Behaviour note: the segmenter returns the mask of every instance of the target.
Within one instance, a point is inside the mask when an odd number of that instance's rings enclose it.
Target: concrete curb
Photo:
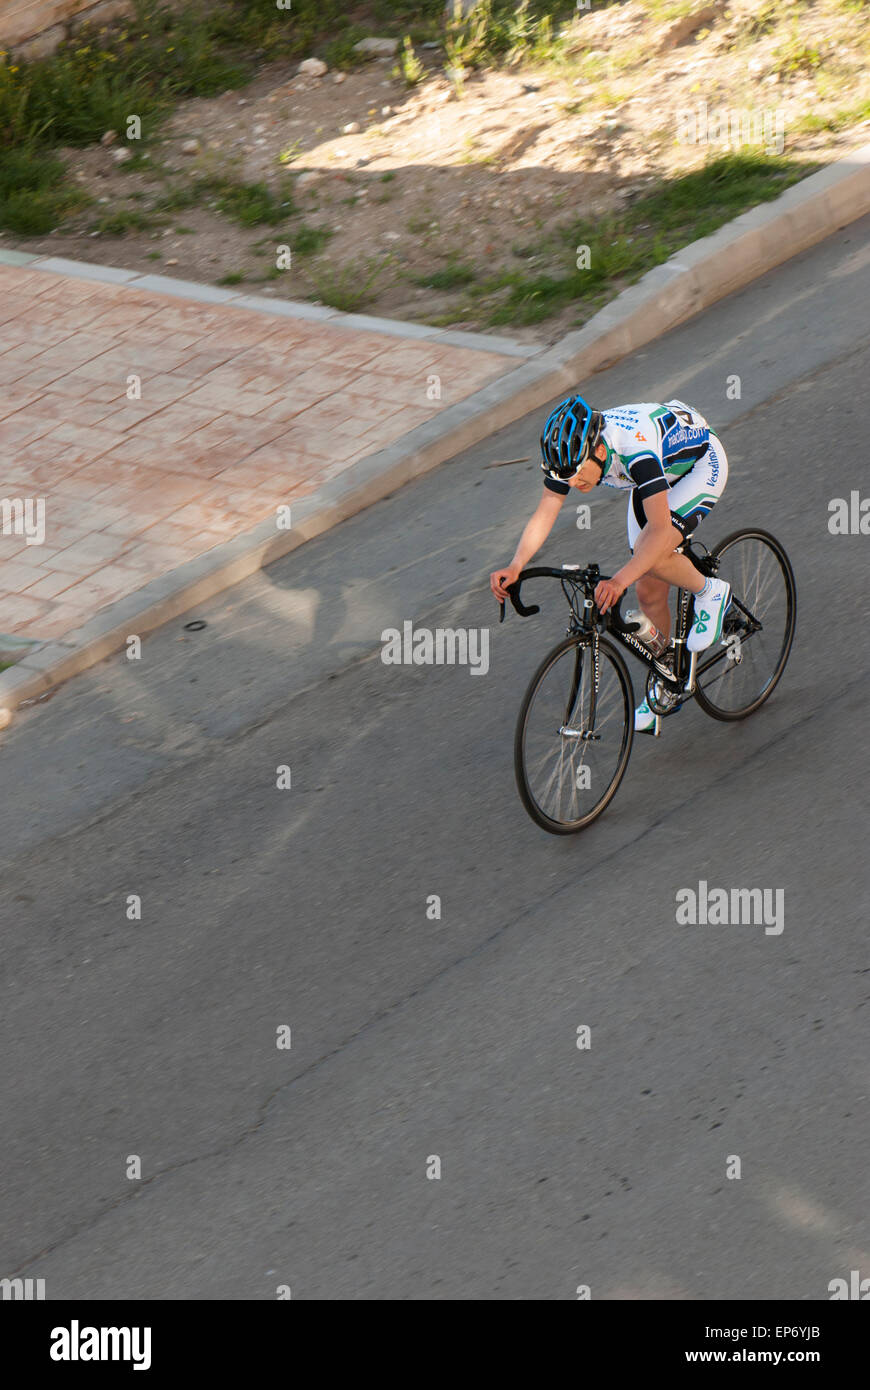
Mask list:
[[[787,190],[779,199],[749,211],[708,237],[689,245],[623,293],[580,330],[533,356],[513,350],[525,359],[517,368],[419,426],[393,445],[360,461],[292,507],[292,530],[279,532],[271,519],[162,576],[105,609],[61,641],[47,642],[0,675],[0,708],[13,709],[119,650],[130,633],[142,636],[286,554],[561,393],[576,388],[581,378],[603,369],[870,211],[870,144],[843,159]],[[504,353],[504,339],[430,331],[432,337]],[[326,311],[331,323],[378,329],[384,321]],[[231,300],[241,308],[262,307],[247,295]],[[270,312],[289,312],[287,302],[264,301]],[[113,277],[141,286],[145,277],[126,278],[127,272],[113,271]],[[40,267],[58,270],[67,263],[42,261]],[[413,336],[430,338],[415,325]],[[76,267],[79,273],[102,269]]]

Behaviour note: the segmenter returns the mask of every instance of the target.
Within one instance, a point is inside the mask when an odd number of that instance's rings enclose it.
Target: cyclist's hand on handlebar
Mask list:
[[[490,586],[493,594],[500,602],[504,602],[508,596],[507,588],[515,582],[521,571],[521,566],[510,565],[499,569],[490,574]]]
[[[628,586],[620,581],[617,575],[609,579],[602,579],[598,584],[595,590],[594,599],[601,613],[606,613],[611,607],[615,606],[626,591]]]

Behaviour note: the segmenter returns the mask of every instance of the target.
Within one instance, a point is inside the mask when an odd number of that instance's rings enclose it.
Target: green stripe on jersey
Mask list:
[[[677,515],[683,516],[697,505],[707,505],[714,506],[718,498],[705,494],[699,494],[687,502],[682,504],[676,508]]]
[[[697,460],[691,460],[687,461],[681,461],[671,464],[665,465],[665,471],[667,475],[677,478],[681,478],[691,471]]]

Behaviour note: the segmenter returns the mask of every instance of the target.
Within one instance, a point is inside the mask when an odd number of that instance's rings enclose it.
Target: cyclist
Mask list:
[[[703,577],[679,548],[723,493],[729,471],[722,442],[698,411],[678,400],[623,405],[599,412],[578,395],[566,397],[549,415],[540,438],[545,492],[523,532],[510,564],[490,574],[491,592],[504,602],[507,589],[547,539],[565,497],[574,489],[586,493],[599,484],[629,490],[628,541],[633,556],[612,577],[596,586],[595,601],[603,613],[613,606],[634,582],[641,610],[666,639],[670,636],[669,588],[673,583],[694,593],[693,619],[687,643],[689,651],[701,651],[719,639],[732,588],[726,581]],[[635,712],[635,730],[652,733],[656,718],[645,699]]]

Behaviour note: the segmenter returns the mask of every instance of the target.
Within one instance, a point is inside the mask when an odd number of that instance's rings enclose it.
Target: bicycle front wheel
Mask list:
[[[698,663],[695,698],[703,710],[715,718],[726,721],[743,719],[757,710],[771,695],[783,672],[792,646],[796,620],[796,588],[792,568],[783,546],[771,535],[763,530],[749,529],[730,534],[713,552],[720,559],[719,576],[732,584],[732,601],[723,623],[721,645]]]
[[[600,815],[612,799],[625,772],[632,745],[634,726],[634,702],[630,676],[620,652],[607,640],[598,640],[597,665],[591,637],[567,637],[546,657],[532,678],[521,707],[515,735],[515,771],[519,794],[528,813],[537,824],[554,835],[579,832]]]

